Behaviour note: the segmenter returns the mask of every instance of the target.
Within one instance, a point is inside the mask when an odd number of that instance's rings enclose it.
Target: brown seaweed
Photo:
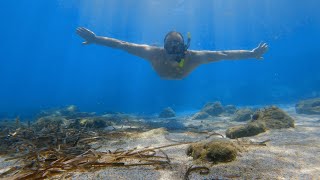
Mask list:
[[[97,151],[88,144],[103,139],[117,138],[127,136],[126,132],[94,133],[90,132],[88,129],[84,128],[80,130],[70,129],[64,129],[58,126],[53,126],[48,129],[44,133],[40,131],[33,131],[29,129],[18,129],[10,136],[8,136],[7,146],[10,149],[14,149],[16,153],[12,154],[12,157],[7,158],[6,160],[17,160],[21,162],[21,165],[13,167],[4,173],[0,175],[1,178],[20,179],[40,179],[49,178],[58,175],[65,178],[65,174],[76,171],[92,171],[96,169],[108,167],[152,166],[171,167],[170,165],[171,161],[167,154],[161,149],[190,143],[192,142],[187,142],[167,145],[153,148],[147,147],[139,150],[135,148],[127,150],[122,149],[118,149],[113,152],[109,150],[102,152]]]

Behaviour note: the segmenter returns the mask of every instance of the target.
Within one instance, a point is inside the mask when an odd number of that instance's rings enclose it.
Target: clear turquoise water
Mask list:
[[[212,1],[184,0],[170,1],[140,0],[136,1],[128,0],[84,0],[20,1],[0,1],[1,10],[0,52],[0,116],[29,115],[45,108],[74,104],[84,111],[114,111],[148,113],[158,112],[169,105],[178,111],[201,108],[206,102],[220,100],[223,104],[248,105],[260,105],[296,103],[299,99],[320,96],[319,45],[320,16],[318,9],[320,3],[316,0],[302,1],[282,0],[278,1],[262,0],[258,1],[250,0],[220,0]],[[175,30],[185,35],[190,32],[192,36],[190,49],[202,50],[253,49],[260,41],[268,42],[270,49],[263,61],[252,60],[236,61],[223,61],[201,66],[184,79],[179,81],[162,80],[152,69],[149,63],[125,52],[95,45],[87,46],[81,45],[82,40],[75,33],[75,29],[81,25],[92,30],[98,35],[111,37],[131,42],[162,46],[164,36],[168,31]]]

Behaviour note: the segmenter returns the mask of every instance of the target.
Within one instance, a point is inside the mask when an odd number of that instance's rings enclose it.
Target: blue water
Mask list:
[[[32,0],[0,1],[0,53],[0,116],[29,115],[43,109],[73,104],[78,106],[82,111],[117,111],[133,113],[156,113],[168,105],[178,111],[201,108],[206,102],[219,100],[224,104],[233,104],[239,106],[296,103],[299,99],[320,96],[320,60],[318,54],[320,50],[320,13],[318,13],[320,2],[316,0],[301,1],[283,0],[276,1],[266,0],[175,0],[104,0]],[[146,61],[122,51],[95,45],[83,46],[81,38],[76,35],[75,29],[80,26],[87,27],[98,35],[111,37],[131,42],[163,46],[163,39],[166,33],[172,30],[180,31],[185,36],[189,31],[192,36],[190,49],[204,50],[253,49],[262,41],[267,42],[270,47],[263,61],[254,60],[224,61],[200,66],[183,80],[165,80],[160,78]]]

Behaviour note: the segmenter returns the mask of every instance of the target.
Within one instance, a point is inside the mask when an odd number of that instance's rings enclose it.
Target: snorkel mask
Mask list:
[[[188,37],[187,44],[184,43],[184,39],[181,33],[175,31],[171,31],[165,36],[164,41],[164,48],[168,54],[173,54],[182,55],[184,56],[185,52],[185,50],[186,52],[190,45],[191,38],[188,32]]]

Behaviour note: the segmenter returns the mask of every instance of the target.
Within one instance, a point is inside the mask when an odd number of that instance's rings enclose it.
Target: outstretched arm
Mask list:
[[[265,43],[260,43],[257,47],[252,50],[235,50],[215,51],[190,51],[193,56],[194,61],[198,61],[196,63],[202,64],[219,61],[222,60],[238,60],[254,58],[257,59],[263,59],[263,54],[267,52],[269,46]]]
[[[82,37],[85,41],[82,43],[85,45],[92,44],[96,44],[105,46],[109,47],[123,50],[131,54],[138,56],[147,60],[151,60],[156,54],[158,52],[162,49],[161,48],[153,46],[137,44],[127,42],[112,38],[97,36],[91,31],[85,28],[81,27],[78,27],[76,31],[78,35]]]

